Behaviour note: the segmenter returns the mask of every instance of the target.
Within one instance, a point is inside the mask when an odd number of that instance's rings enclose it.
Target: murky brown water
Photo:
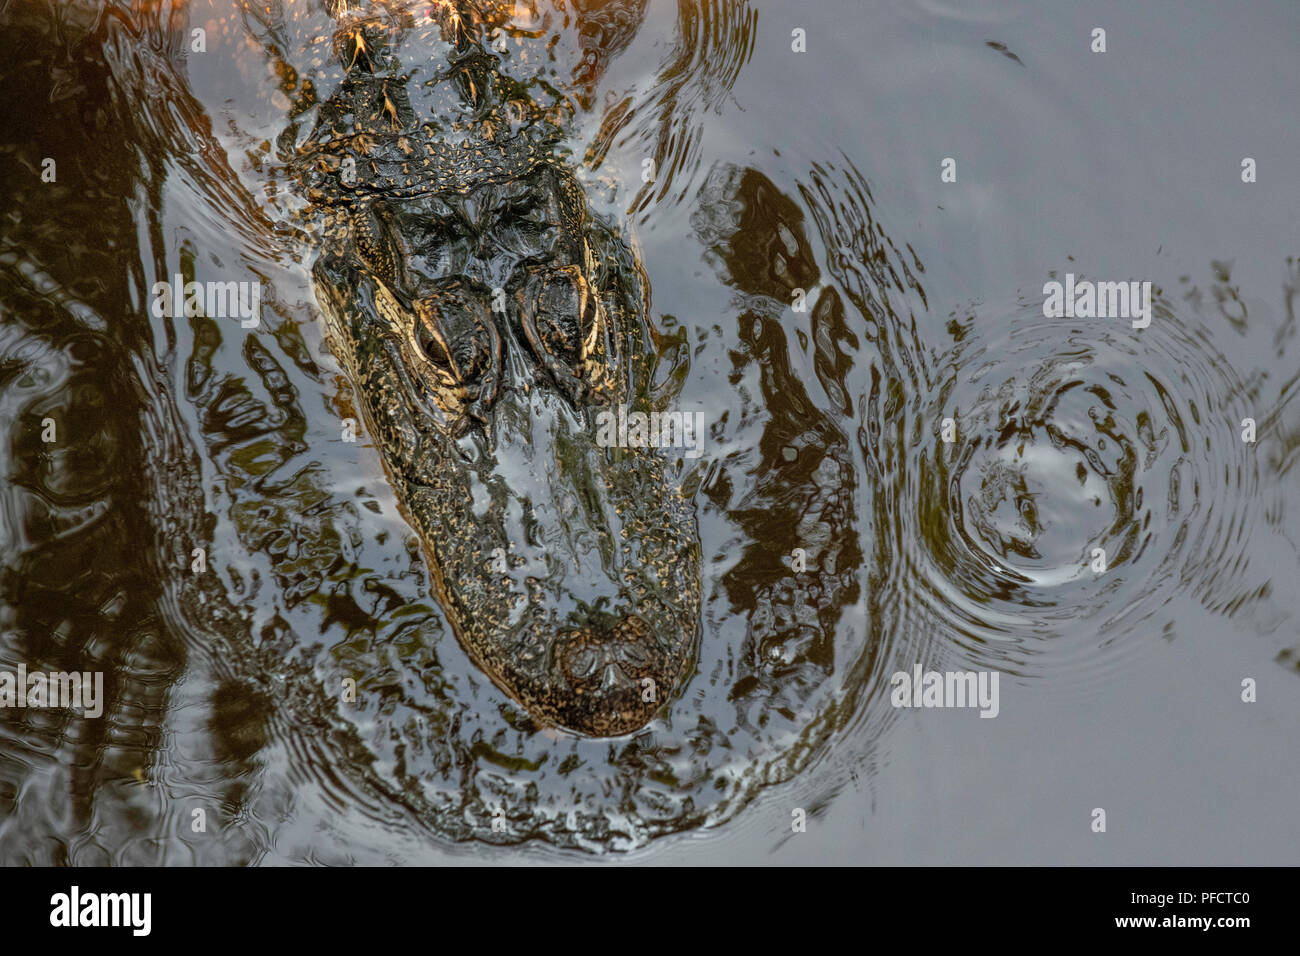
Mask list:
[[[1292,117],[1300,14],[1287,4],[1257,4],[1250,15],[1170,4],[1130,11],[1090,5],[946,4],[579,3],[518,10],[514,33],[537,52],[511,73],[568,117],[568,144],[596,210],[629,230],[649,275],[664,387],[709,424],[702,457],[680,459],[680,479],[694,495],[704,559],[702,635],[694,676],[656,722],[632,737],[595,741],[542,731],[467,660],[431,593],[428,572],[367,437],[345,442],[339,421],[356,414],[350,385],[326,347],[308,275],[314,253],[290,159],[341,74],[330,43],[336,24],[319,5],[11,3],[0,14],[5,213],[0,233],[0,417],[5,435],[0,523],[0,670],[103,672],[103,714],[37,707],[0,709],[0,860],[6,863],[230,863],[548,859],[630,850],[671,861],[1295,863],[1299,638],[1297,624],[1297,202],[1286,171],[1300,145]],[[1152,322],[1043,317],[1043,283],[1066,276],[1153,282]],[[890,677],[915,666],[1000,673],[999,713],[892,707]],[[202,281],[260,281],[263,320],[152,317],[150,287],[177,274]],[[415,110],[438,115],[437,43],[411,28],[396,49]],[[1088,49],[1097,25],[1108,29],[1107,53]],[[1090,831],[1093,808],[1107,809],[1108,833]],[[1258,160],[1258,182],[1240,181],[1245,156]],[[357,702],[339,700],[346,677],[359,681]],[[957,182],[940,181],[944,158],[956,159]]]

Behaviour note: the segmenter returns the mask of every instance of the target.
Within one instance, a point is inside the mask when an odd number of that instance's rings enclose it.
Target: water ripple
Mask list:
[[[1171,633],[1173,616],[1165,611],[1177,593],[1193,593],[1207,606],[1221,605],[1240,582],[1245,563],[1246,529],[1256,525],[1258,475],[1252,447],[1239,439],[1240,422],[1249,414],[1243,383],[1200,329],[1157,299],[1152,326],[1139,332],[1120,320],[1046,319],[1037,300],[955,313],[947,326],[954,343],[936,362],[936,382],[910,408],[904,464],[884,493],[902,547],[886,585],[891,597],[884,602],[914,626],[939,627],[950,633],[958,654],[976,666],[1076,682],[1117,667],[1144,642]]]

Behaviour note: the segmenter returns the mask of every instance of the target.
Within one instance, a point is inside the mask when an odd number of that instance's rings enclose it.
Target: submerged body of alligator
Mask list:
[[[499,71],[495,49],[483,41],[492,13],[434,7],[442,40],[451,47],[439,81],[455,92],[461,115],[450,129],[416,118],[389,51],[391,20],[344,17],[334,43],[347,77],[320,112],[311,139],[302,150],[303,182],[323,221],[323,251],[313,267],[318,299],[400,501],[420,537],[448,618],[473,660],[541,722],[599,737],[627,733],[644,725],[677,689],[691,662],[700,607],[699,548],[693,510],[655,449],[601,447],[595,418],[602,409],[647,404],[651,344],[643,272],[625,242],[590,213],[580,184],[555,151],[557,132],[521,89]]]

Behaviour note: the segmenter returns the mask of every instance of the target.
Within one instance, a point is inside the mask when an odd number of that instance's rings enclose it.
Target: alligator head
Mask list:
[[[427,556],[438,596],[464,648],[490,678],[543,723],[594,736],[625,734],[644,725],[681,684],[691,664],[699,611],[699,545],[693,510],[674,479],[671,455],[654,449],[604,447],[600,415],[622,405],[645,406],[651,346],[643,273],[627,245],[590,213],[581,187],[530,126],[510,132],[485,123],[459,141],[410,120],[409,107],[392,81],[355,70],[322,112],[309,165],[309,194],[324,210],[324,246],[313,271],[318,298],[392,483]]]

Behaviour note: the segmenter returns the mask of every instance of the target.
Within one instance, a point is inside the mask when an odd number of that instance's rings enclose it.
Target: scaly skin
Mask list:
[[[648,722],[680,686],[691,664],[699,614],[699,547],[693,509],[670,474],[670,452],[598,447],[596,415],[602,408],[646,408],[650,344],[643,270],[613,229],[592,217],[578,182],[554,149],[559,131],[499,69],[495,51],[480,38],[495,13],[437,6],[450,55],[440,77],[464,103],[464,120],[445,130],[413,114],[393,49],[405,23],[393,15],[342,19],[334,46],[348,76],[321,111],[301,158],[305,190],[323,219],[323,248],[313,272],[335,349],[346,367],[390,479],[423,546],[442,603],[461,642],[478,666],[541,722],[596,737],[630,733]]]

